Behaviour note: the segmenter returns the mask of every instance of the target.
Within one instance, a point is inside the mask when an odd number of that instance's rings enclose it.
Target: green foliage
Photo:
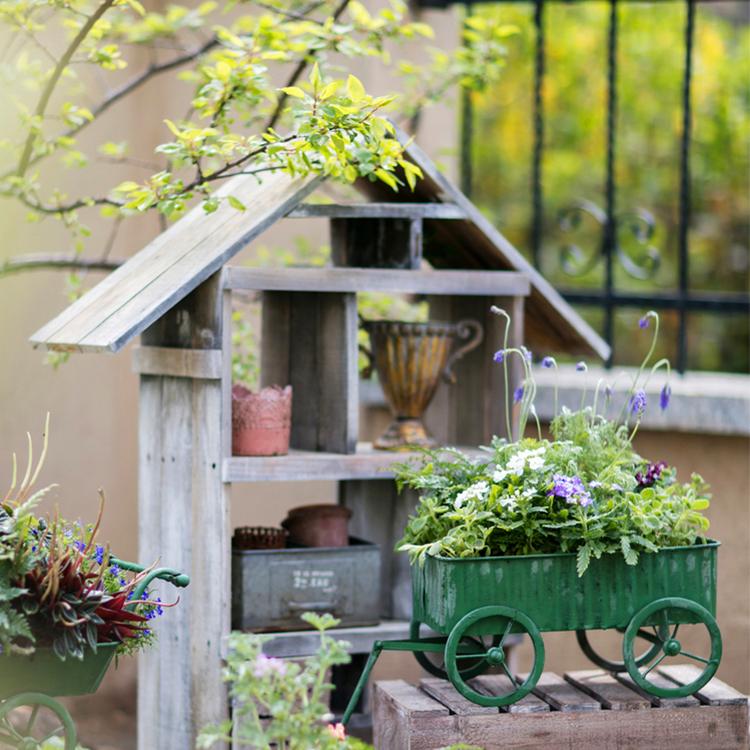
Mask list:
[[[669,374],[669,362],[663,358],[647,369],[657,345],[660,325],[658,313],[649,310],[640,320],[640,329],[652,328],[651,345],[633,380],[622,412],[617,419],[608,419],[599,412],[599,385],[594,393],[592,405],[572,411],[564,407],[549,425],[553,440],[528,438],[513,443],[495,436],[480,458],[472,458],[453,448],[425,452],[421,464],[406,463],[395,468],[399,488],[408,487],[421,493],[416,514],[410,519],[398,549],[409,552],[413,560],[423,560],[425,555],[460,557],[576,552],[579,577],[602,554],[621,554],[628,565],[637,565],[639,554],[675,546],[689,546],[704,538],[709,522],[700,512],[709,506],[706,483],[695,473],[688,484],[677,483],[675,471],[662,462],[651,464],[635,452],[631,445],[647,405],[642,383],[663,366]],[[527,415],[534,414],[533,400],[536,389],[526,349],[506,348],[511,320],[505,312],[493,306],[492,311],[505,320],[505,348],[495,353],[495,360],[507,369],[509,357],[518,356],[524,363],[525,376],[520,397],[520,435],[525,433]],[[670,389],[666,383],[660,397],[661,409],[668,408]],[[542,366],[556,369],[555,359],[546,356]],[[603,413],[607,411],[610,394],[604,396]],[[506,384],[506,411],[511,411]],[[628,424],[634,415],[635,426]]]
[[[456,450],[427,451],[421,465],[401,464],[396,475],[399,486],[418,490],[421,499],[416,514],[410,519],[398,549],[410,552],[414,561],[427,554],[455,557],[577,552],[579,576],[588,568],[591,558],[619,552],[628,564],[635,565],[641,552],[653,552],[666,547],[690,545],[703,538],[709,523],[701,512],[708,504],[705,484],[697,474],[686,484],[677,483],[674,470],[664,470],[653,486],[640,487],[635,474],[646,471],[649,464],[632,450],[625,426],[616,427],[587,408],[578,412],[562,411],[553,424],[554,441],[526,439],[514,444],[496,438],[483,459],[473,459]],[[583,488],[577,498],[554,494],[558,477],[579,477]]]
[[[631,259],[643,258],[648,244],[659,249],[663,261],[652,280],[634,280],[617,261],[614,269],[616,286],[645,294],[654,289],[671,290],[677,283],[679,144],[682,126],[680,101],[684,63],[685,5],[678,3],[620,3],[619,20],[617,154],[617,204],[622,215],[643,207],[654,215],[657,230],[648,243],[637,242],[629,220],[621,221],[619,241]],[[743,292],[748,288],[750,219],[747,175],[750,168],[750,129],[747,58],[750,53],[750,26],[723,18],[707,4],[699,4],[695,31],[691,171],[690,281],[693,289]],[[604,3],[549,3],[545,8],[547,66],[543,92],[546,118],[543,184],[545,205],[542,272],[556,284],[601,288],[604,262],[575,280],[562,271],[561,248],[572,240],[582,248],[585,258],[596,257],[600,249],[601,227],[586,218],[575,232],[562,232],[559,213],[581,198],[603,206],[606,144],[606,48],[609,7]],[[530,252],[533,65],[535,42],[532,3],[501,3],[482,6],[480,17],[516,25],[522,32],[508,42],[510,50],[501,83],[474,95],[473,198],[519,250]],[[749,331],[746,317],[697,313],[689,316],[691,368],[747,372]],[[644,352],[625,338],[634,321],[634,312],[620,310],[616,322],[616,363],[637,363]],[[663,321],[669,331],[659,356],[676,356],[677,316],[667,315]],[[598,329],[603,320],[590,306],[580,310]]]
[[[331,724],[333,717],[327,706],[327,698],[333,687],[326,677],[333,666],[349,663],[350,658],[346,649],[347,645],[328,636],[326,631],[340,622],[328,614],[305,613],[302,618],[320,633],[320,646],[314,655],[305,660],[282,660],[264,656],[262,649],[267,636],[233,633],[229,640],[229,652],[225,674],[234,708],[233,721],[204,728],[198,739],[198,747],[209,748],[218,743],[231,741],[263,750],[278,748],[285,750],[338,750],[368,747],[355,739],[345,737],[344,726]]]
[[[150,601],[146,595],[135,603],[130,601],[133,592],[149,571],[126,577],[115,565],[110,565],[109,549],[95,543],[100,521],[86,525],[71,523],[57,517],[37,517],[34,508],[51,487],[34,492],[32,488],[43,464],[47,446],[45,429],[44,448],[35,468],[32,467],[32,450],[29,436],[29,458],[23,479],[18,484],[15,454],[10,488],[0,506],[0,645],[2,652],[30,653],[38,646],[51,647],[58,657],[82,659],[88,651],[95,651],[98,643],[119,643],[118,653],[130,653],[152,642],[152,632],[144,625],[163,610],[160,600]]]
[[[409,20],[405,3],[395,0],[374,12],[356,0],[340,3],[329,0],[304,6],[295,0],[269,3],[203,2],[195,8],[171,3],[162,13],[149,10],[135,0],[22,0],[0,3],[0,17],[8,41],[0,74],[13,92],[9,102],[18,112],[19,126],[1,142],[0,194],[26,205],[30,218],[57,217],[73,232],[75,250],[80,252],[88,232],[81,215],[92,209],[119,220],[153,209],[170,218],[179,217],[194,200],[210,214],[224,201],[240,212],[248,209],[235,195],[218,195],[214,188],[233,175],[282,171],[294,176],[323,175],[347,184],[359,179],[383,182],[394,190],[414,188],[422,172],[403,158],[403,148],[393,136],[391,118],[445,96],[446,88],[455,84],[479,90],[499,76],[505,52],[501,41],[512,31],[505,25],[479,18],[466,28],[467,43],[454,55],[438,52],[432,65],[415,70],[394,54],[401,42],[432,37],[429,25]],[[157,75],[170,72],[192,88],[190,113],[164,119],[165,141],[154,148],[159,165],[146,179],[126,174],[103,195],[69,195],[45,175],[59,159],[67,168],[84,168],[102,158],[125,169],[145,165],[129,157],[127,143],[106,141],[89,148],[79,144],[79,134],[117,102]],[[372,94],[353,74],[342,75],[356,58],[400,71],[410,80],[402,103],[396,93]],[[138,62],[138,46],[149,50],[152,62],[96,103],[90,101],[92,68],[102,78]],[[279,73],[289,76],[286,85],[278,86]],[[163,48],[176,50],[172,57],[156,51]],[[195,35],[206,40],[195,48]]]

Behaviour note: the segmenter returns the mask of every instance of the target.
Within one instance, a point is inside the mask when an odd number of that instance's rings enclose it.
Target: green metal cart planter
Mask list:
[[[542,632],[575,631],[582,650],[598,666],[613,672],[627,671],[636,684],[649,693],[664,698],[685,696],[696,692],[713,677],[721,659],[722,639],[715,618],[718,541],[667,549],[641,555],[637,566],[627,565],[620,555],[610,554],[592,562],[582,578],[576,572],[576,554],[567,553],[477,558],[426,557],[423,564],[412,565],[413,618],[409,640],[376,641],[342,720],[348,722],[374,664],[382,650],[411,651],[422,666],[433,674],[449,679],[461,695],[479,705],[497,707],[512,704],[532,691],[543,670],[545,654]],[[688,685],[668,687],[653,679],[653,671],[665,658],[680,656],[702,667],[700,675]],[[519,681],[506,664],[504,646],[510,634],[528,634],[533,648],[533,665],[526,678]],[[623,633],[622,662],[606,660],[593,649],[587,634],[589,630],[617,629]],[[509,677],[511,686],[506,694],[489,696],[477,691],[468,680],[492,668],[500,669]],[[704,653],[687,650],[678,638],[681,626],[690,624],[702,631]],[[438,635],[419,638],[421,624]],[[427,654],[442,656],[442,663],[433,662]],[[645,644],[636,648],[637,638]]]
[[[102,680],[116,651],[118,643],[100,643],[95,652],[88,652],[82,660],[61,660],[48,648],[38,648],[30,656],[11,654],[0,656],[0,747],[8,747],[20,750],[41,750],[54,737],[62,740],[64,750],[75,750],[77,737],[74,723],[68,711],[56,698],[94,693]],[[189,585],[189,577],[173,569],[159,568],[150,572],[134,589],[133,599],[138,600],[153,580],[160,579],[180,588]],[[121,569],[139,573],[146,569],[138,564],[111,558]]]

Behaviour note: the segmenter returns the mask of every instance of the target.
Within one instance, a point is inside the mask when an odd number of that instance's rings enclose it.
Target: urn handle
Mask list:
[[[456,383],[456,377],[452,369],[456,362],[466,354],[480,345],[483,339],[483,329],[479,321],[472,319],[465,319],[455,323],[455,331],[457,338],[468,341],[456,349],[451,355],[442,373],[443,380],[450,384]]]

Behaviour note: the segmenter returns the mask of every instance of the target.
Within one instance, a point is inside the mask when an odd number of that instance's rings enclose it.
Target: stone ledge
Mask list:
[[[641,426],[644,430],[742,436],[750,436],[750,376],[737,374],[693,372],[682,375],[673,374],[670,380],[672,392],[669,408],[663,412],[658,408],[659,394],[665,382],[664,373],[660,372],[650,379],[646,390],[649,404]],[[536,407],[541,421],[548,421],[553,415],[555,378],[558,384],[559,405],[577,409],[581,402],[582,390],[586,388],[586,402],[591,403],[597,382],[601,379],[614,385],[615,391],[608,413],[616,416],[621,409],[632,379],[636,372],[635,368],[618,368],[608,371],[601,368],[591,368],[586,372],[576,372],[573,365],[561,365],[557,372],[535,367],[534,373],[538,389]],[[378,383],[374,381],[360,381],[360,403],[369,408],[386,406]],[[601,408],[603,393],[598,400]]]

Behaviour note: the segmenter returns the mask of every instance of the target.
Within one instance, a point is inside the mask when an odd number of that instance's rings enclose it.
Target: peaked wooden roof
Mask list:
[[[282,172],[265,177],[260,185],[253,176],[239,176],[227,181],[217,194],[237,196],[248,208],[243,213],[223,203],[217,211],[208,215],[197,206],[31,337],[33,345],[61,351],[118,351],[226,263],[249,242],[299,205],[320,183],[321,177],[293,178]],[[407,148],[408,158],[422,169],[425,178],[418,182],[415,193],[404,191],[395,193],[386,186],[362,180],[357,186],[370,199],[389,202],[453,203],[465,218],[449,220],[425,219],[425,233],[431,240],[425,243],[425,256],[435,267],[503,269],[521,271],[528,275],[532,289],[525,316],[526,340],[539,349],[609,356],[609,347],[522,255],[436,167],[423,151],[412,143]]]

